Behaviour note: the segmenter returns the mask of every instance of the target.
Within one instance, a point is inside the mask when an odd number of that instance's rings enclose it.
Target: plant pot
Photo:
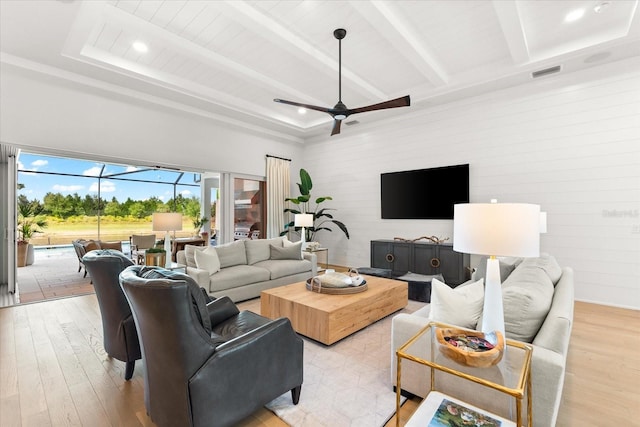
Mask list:
[[[30,244],[28,244],[27,251],[26,265],[28,266],[33,264],[35,259],[34,245]]]
[[[27,265],[27,257],[28,247],[30,245],[26,242],[18,242],[17,249],[17,266],[19,267],[23,267]]]
[[[163,252],[151,252],[153,253],[145,252],[145,265],[150,266],[156,266],[165,267],[166,263],[166,254],[163,250]]]

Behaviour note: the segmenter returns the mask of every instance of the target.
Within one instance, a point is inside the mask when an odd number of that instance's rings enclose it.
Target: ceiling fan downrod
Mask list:
[[[341,49],[341,41],[346,35],[346,30],[344,29],[337,29],[335,30],[334,31],[334,36],[339,42],[339,103],[341,103]]]

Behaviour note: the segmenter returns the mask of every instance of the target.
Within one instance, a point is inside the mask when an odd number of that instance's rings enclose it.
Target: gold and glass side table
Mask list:
[[[430,424],[431,420],[461,417],[464,422],[474,417],[476,422],[486,426],[494,425],[503,427],[518,426],[532,426],[531,393],[531,359],[533,348],[528,344],[513,340],[507,339],[502,359],[498,364],[485,368],[464,366],[450,359],[440,352],[435,334],[436,328],[449,328],[456,327],[436,322],[431,322],[396,351],[397,363],[396,382],[396,414],[399,414],[401,403],[402,363],[415,363],[426,366],[425,375],[429,376],[430,391],[405,425],[405,427],[436,425]],[[526,395],[526,424],[523,423],[523,405]],[[396,416],[396,426],[400,427],[400,417]]]

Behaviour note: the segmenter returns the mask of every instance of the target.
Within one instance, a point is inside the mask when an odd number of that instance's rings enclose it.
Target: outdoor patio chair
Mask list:
[[[130,243],[131,259],[136,263],[141,265],[145,263],[145,253],[146,249],[154,248],[156,241],[156,237],[154,234],[146,235],[137,235],[133,234],[135,235],[130,236]]]

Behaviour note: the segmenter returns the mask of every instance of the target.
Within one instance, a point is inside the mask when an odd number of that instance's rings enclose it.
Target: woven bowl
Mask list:
[[[451,339],[457,337],[463,336],[467,339],[473,340],[476,337],[481,339],[485,339],[485,334],[481,332],[452,328],[436,328],[436,337],[439,349],[442,354],[448,358],[462,365],[472,367],[489,367],[499,363],[502,358],[505,344],[503,335],[498,331],[494,332],[498,341],[493,348],[488,350],[476,350],[468,348],[457,347],[448,342],[447,338]]]

